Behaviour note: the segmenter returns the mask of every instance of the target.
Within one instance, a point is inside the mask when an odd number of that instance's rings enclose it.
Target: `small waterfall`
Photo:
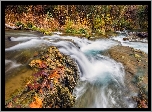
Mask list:
[[[53,45],[58,46],[60,51],[65,54],[69,55],[76,60],[77,63],[80,69],[80,80],[78,86],[75,88],[74,93],[76,96],[76,103],[75,107],[90,108],[92,107],[97,108],[114,108],[129,107],[128,105],[124,103],[123,98],[124,93],[122,92],[125,92],[124,76],[125,74],[124,69],[121,63],[118,63],[112,59],[108,58],[110,57],[103,56],[100,52],[106,50],[112,46],[119,44],[119,43],[109,40],[105,40],[89,41],[85,39],[73,39],[76,44],[81,48],[79,49],[71,43],[73,42],[65,41],[61,41],[54,43],[53,44]]]
[[[5,49],[6,53],[15,50],[22,50],[26,49],[39,47],[43,45],[44,44],[50,46],[57,46],[61,52],[67,55],[70,55],[76,62],[78,66],[80,74],[80,79],[77,86],[75,87],[74,92],[73,94],[76,95],[76,102],[75,107],[78,108],[82,107],[83,108],[92,108],[90,107],[97,108],[131,108],[135,107],[134,103],[129,100],[129,93],[126,92],[126,86],[124,83],[124,78],[125,74],[123,65],[110,58],[107,56],[102,55],[102,53],[111,47],[117,45],[121,44],[120,43],[111,39],[101,39],[93,41],[88,40],[84,38],[80,38],[71,36],[65,36],[54,35],[50,36],[44,36],[36,38],[37,37],[27,37],[27,35],[24,39],[24,36],[20,37],[14,37],[10,39],[13,41],[21,41],[21,43]]]

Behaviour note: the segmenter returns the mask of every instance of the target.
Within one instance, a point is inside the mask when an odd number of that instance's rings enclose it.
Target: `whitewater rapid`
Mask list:
[[[15,41],[19,41],[20,43],[13,46],[5,49],[6,52],[17,50],[21,50],[40,47],[44,45],[51,46],[57,46],[61,52],[67,55],[70,55],[76,62],[78,66],[80,74],[80,79],[77,86],[75,88],[73,93],[76,97],[76,102],[75,107],[80,108],[80,107],[85,108],[92,108],[90,107],[97,108],[131,108],[135,107],[135,104],[129,98],[129,92],[127,95],[124,82],[125,73],[123,65],[110,58],[107,56],[102,55],[102,53],[109,49],[109,48],[113,46],[120,45],[120,42],[112,40],[113,39],[101,39],[93,41],[89,40],[85,38],[81,38],[70,36],[61,36],[57,34],[54,34],[56,35],[38,37],[33,35],[28,37],[28,36],[11,37],[10,39],[12,42]],[[6,63],[11,62],[7,60],[6,59]],[[144,46],[146,50],[146,48],[148,46]],[[124,45],[126,44],[121,44]]]

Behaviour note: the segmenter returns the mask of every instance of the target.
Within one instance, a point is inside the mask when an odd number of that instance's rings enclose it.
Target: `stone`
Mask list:
[[[129,40],[129,38],[123,38],[124,41]]]

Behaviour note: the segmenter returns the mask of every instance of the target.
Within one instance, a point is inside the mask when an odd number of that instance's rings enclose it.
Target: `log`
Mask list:
[[[20,27],[11,26],[7,24],[5,24],[5,27],[10,29],[17,30],[21,29],[22,27],[22,25],[18,26]]]

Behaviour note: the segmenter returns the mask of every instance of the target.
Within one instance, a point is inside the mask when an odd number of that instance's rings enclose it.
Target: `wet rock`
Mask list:
[[[75,86],[79,78],[79,73],[77,72],[78,70],[76,63],[72,60],[70,56],[67,56],[61,53],[60,52],[57,48],[57,47],[52,46],[45,50],[40,52],[38,56],[29,63],[29,66],[34,69],[37,72],[33,74],[34,78],[25,85],[27,89],[23,88],[24,92],[20,91],[20,94],[18,94],[14,95],[20,100],[18,102],[8,103],[6,105],[7,109],[8,108],[12,106],[15,107],[22,102],[23,99],[25,105],[21,105],[21,108],[25,107],[36,108],[69,108],[73,107],[75,100],[75,98],[72,93]],[[24,99],[22,96],[27,96],[27,94],[31,96],[28,100],[29,101],[25,101],[27,98]]]
[[[124,41],[129,40],[129,38],[123,38]]]
[[[143,85],[148,86],[148,62],[148,55],[139,50],[134,50],[133,48],[124,46],[113,46],[108,52],[111,58],[112,58],[117,61],[122,63],[124,65],[125,73],[125,85],[127,85],[128,90],[131,92],[140,94],[144,94],[148,99],[148,94],[145,93],[149,92],[141,86]],[[137,105],[137,108],[141,107],[142,108],[146,107],[146,105],[144,105],[144,101],[140,100],[139,99],[137,103],[142,104],[138,107]],[[140,92],[141,91],[143,92]]]
[[[11,36],[9,36],[7,37],[10,42],[11,40]]]
[[[136,35],[137,36],[141,38],[147,38],[148,37],[148,33],[146,32],[137,32]]]
[[[38,56],[38,52],[35,52],[34,55],[34,57]]]
[[[127,41],[134,42],[148,42],[148,33],[146,32],[129,32],[127,36],[128,37],[123,38],[124,41],[129,40]]]

